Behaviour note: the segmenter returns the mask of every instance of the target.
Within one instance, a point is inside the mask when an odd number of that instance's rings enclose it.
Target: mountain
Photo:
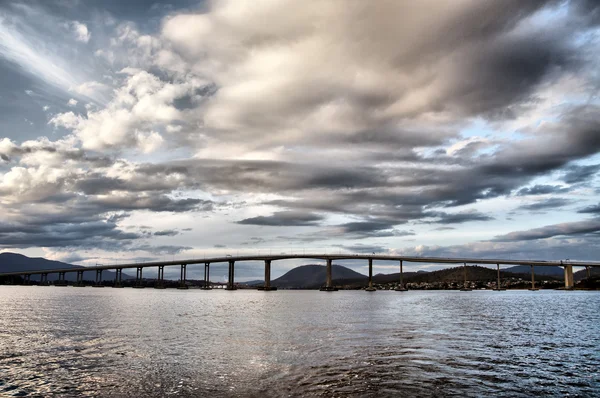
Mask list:
[[[558,277],[564,280],[564,269],[558,266],[534,266],[534,271],[536,275],[542,275]],[[501,269],[503,271],[518,274],[531,274],[531,266],[523,265],[518,266],[514,266],[509,268]]]
[[[326,266],[310,264],[297,267],[289,271],[285,274],[271,282],[271,285],[281,288],[317,288],[325,285],[326,279]],[[333,281],[348,280],[356,280],[354,279],[366,280],[366,276],[341,265],[332,264],[332,277]]]
[[[27,271],[48,270],[62,268],[85,269],[85,267],[76,265],[69,264],[58,261],[49,260],[42,258],[31,258],[20,254],[8,253],[0,253],[0,273],[9,272]],[[95,281],[96,275],[96,271],[84,271],[83,276],[84,280]],[[113,280],[115,277],[115,272],[104,270],[102,273],[102,280]],[[69,281],[76,281],[76,272],[65,274],[65,278]],[[58,274],[48,274],[48,281],[58,279]],[[122,273],[122,280],[134,278],[124,273]],[[40,280],[40,275],[32,275],[30,280]]]

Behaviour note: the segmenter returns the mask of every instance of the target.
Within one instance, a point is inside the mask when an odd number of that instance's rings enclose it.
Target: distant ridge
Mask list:
[[[48,270],[62,268],[85,269],[85,267],[52,260],[48,260],[40,257],[32,258],[16,253],[5,252],[0,254],[0,272],[10,272],[27,271]],[[84,271],[83,276],[84,280],[93,281],[96,277],[96,271]],[[115,275],[113,271],[104,270],[102,274],[102,280],[109,280],[114,279]],[[67,280],[72,281],[76,281],[76,272],[65,274]],[[59,276],[56,274],[48,274],[48,280],[56,280]],[[40,275],[32,275],[30,280],[40,280]],[[122,279],[134,279],[123,272]]]
[[[534,266],[534,270],[535,274],[540,275],[545,275],[559,277],[564,279],[564,269],[560,267],[556,266]],[[502,271],[509,272],[517,274],[523,274],[525,273],[530,274],[531,270],[531,266],[524,265],[515,266],[501,269]]]

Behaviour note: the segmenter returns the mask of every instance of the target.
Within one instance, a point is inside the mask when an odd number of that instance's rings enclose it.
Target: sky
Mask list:
[[[86,265],[247,254],[322,252],[533,259],[600,260],[600,101],[597,95],[600,79],[600,4],[593,0],[570,1],[516,0],[494,1],[466,0],[376,1],[330,0],[302,2],[281,0],[232,1],[0,0],[0,250]],[[261,278],[262,264],[236,265],[239,280]],[[274,263],[273,278],[306,261]],[[375,264],[375,272],[396,272],[397,264]],[[367,264],[349,262],[345,265],[365,274]],[[190,277],[201,276],[204,269],[189,270]],[[415,269],[442,268],[432,265],[411,265]],[[228,274],[222,266],[213,275]]]

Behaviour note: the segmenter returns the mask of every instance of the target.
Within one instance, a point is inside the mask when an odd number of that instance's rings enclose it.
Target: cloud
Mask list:
[[[600,203],[597,205],[592,205],[578,210],[578,213],[584,213],[600,214]]]
[[[312,226],[317,225],[325,218],[317,214],[297,212],[295,211],[279,211],[281,212],[276,212],[270,216],[259,216],[245,219],[237,222],[238,224],[249,225],[272,226]]]
[[[324,3],[299,5],[291,1],[245,3],[225,1],[208,2],[199,8],[131,12],[131,21],[116,17],[89,18],[85,13],[69,13],[69,20],[44,3],[2,8],[0,55],[11,70],[37,78],[32,84],[19,83],[18,94],[28,102],[21,108],[40,110],[42,105],[62,111],[27,120],[47,122],[47,138],[27,139],[22,127],[1,125],[8,137],[0,137],[0,202],[4,221],[17,232],[6,236],[18,244],[30,244],[73,245],[76,240],[53,240],[32,221],[38,216],[50,226],[107,223],[114,235],[90,229],[104,247],[135,248],[153,253],[173,252],[186,246],[153,246],[152,240],[181,230],[192,217],[201,217],[223,229],[224,241],[215,243],[204,228],[195,229],[192,237],[198,246],[247,244],[257,246],[273,242],[325,242],[329,245],[356,246],[343,241],[360,239],[364,247],[379,247],[383,239],[403,241],[438,223],[440,232],[454,227],[462,240],[465,223],[505,219],[495,204],[501,201],[525,211],[565,207],[560,215],[574,216],[566,199],[552,196],[572,192],[584,203],[596,203],[594,158],[600,151],[600,104],[595,99],[599,50],[597,4],[587,1],[507,1],[490,4],[475,0],[404,2],[384,2],[376,7],[334,0]],[[287,236],[263,227],[264,241],[249,239],[245,225],[288,226]],[[141,231],[137,225],[158,214],[164,222],[154,236],[150,229],[127,240],[125,231]],[[504,251],[516,241],[487,243]],[[522,202],[525,196],[548,195],[538,202]],[[443,234],[422,237],[439,243]],[[570,234],[536,240],[588,236]],[[579,212],[595,214],[592,206]],[[64,108],[70,97],[75,108]],[[75,45],[72,35],[86,45]]]
[[[519,241],[543,239],[558,236],[565,236],[587,234],[600,232],[600,218],[595,218],[595,219],[549,225],[544,227],[521,231],[514,232],[496,237],[494,241]]]
[[[160,230],[162,231],[157,231],[152,234],[155,236],[175,236],[179,234],[180,232],[176,230]]]
[[[68,106],[73,107],[75,107],[77,105],[78,101],[72,98],[68,101]]]
[[[73,21],[70,25],[71,28],[76,40],[81,42],[86,43],[90,40],[91,36],[91,34],[88,29],[86,25],[82,23],[77,21]]]
[[[451,224],[459,224],[467,222],[476,221],[489,221],[495,219],[488,215],[475,211],[466,211],[457,213],[453,213],[439,212],[432,211],[424,214],[428,217],[438,218],[437,220],[428,222],[428,223]]]
[[[570,192],[569,188],[556,185],[533,185],[535,186],[522,188],[515,194],[518,196],[536,195],[555,194]]]
[[[539,211],[542,210],[551,209],[563,207],[574,203],[574,201],[561,198],[549,198],[549,199],[538,201],[534,203],[518,206],[517,210]]]
[[[595,165],[581,166],[575,165],[571,165],[564,170],[566,171],[563,179],[566,183],[571,184],[582,183],[589,182],[592,178],[600,169],[600,163]]]
[[[377,245],[372,245],[356,244],[354,245],[336,245],[336,247],[339,247],[345,251],[353,253],[385,253],[389,250],[383,246]]]

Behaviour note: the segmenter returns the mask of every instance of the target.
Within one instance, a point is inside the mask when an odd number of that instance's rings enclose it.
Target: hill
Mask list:
[[[31,258],[20,254],[8,253],[0,253],[0,273],[7,272],[29,271],[48,270],[62,268],[85,269],[85,267],[41,258]],[[96,271],[85,271],[83,274],[84,280],[94,281],[96,277]],[[103,271],[102,276],[103,280],[110,280],[115,278],[115,272],[109,271]],[[76,281],[76,272],[65,274],[67,280],[72,281]],[[56,274],[48,274],[48,280],[56,280],[59,276]],[[122,280],[134,278],[124,273],[122,273]],[[40,275],[32,275],[31,280],[40,280]]]
[[[574,280],[579,281],[587,278],[587,270],[583,269],[576,272],[574,272]],[[599,277],[600,275],[600,267],[590,267],[590,273],[592,277]]]
[[[271,285],[281,288],[317,288],[324,285],[326,280],[326,266],[310,264],[297,267],[289,271],[285,274],[271,282]],[[341,265],[332,264],[332,278],[334,281],[345,280],[356,280],[354,279],[366,280],[366,276]]]
[[[558,266],[534,266],[534,271],[536,275],[545,275],[552,276],[564,279],[564,269]],[[503,269],[500,269],[503,271],[518,274],[531,274],[531,266],[523,265],[515,266]]]

